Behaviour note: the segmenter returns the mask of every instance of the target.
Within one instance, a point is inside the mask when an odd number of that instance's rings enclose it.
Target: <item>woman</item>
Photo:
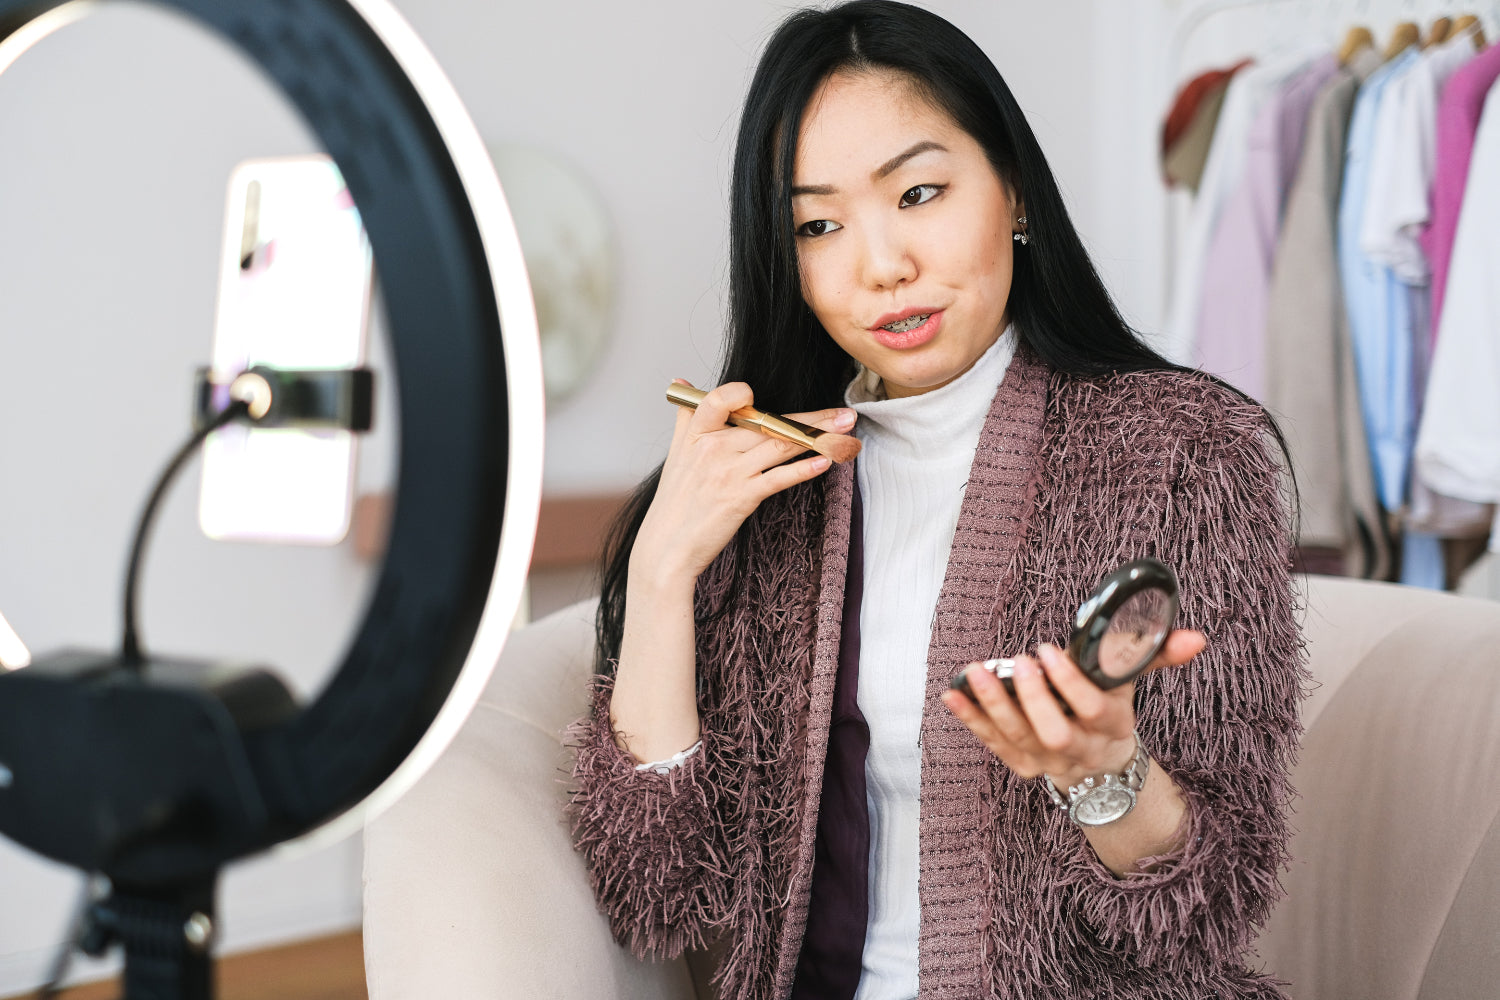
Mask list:
[[[898,3],[866,0],[790,17],[770,42],[751,85],[739,132],[732,188],[731,336],[722,382],[695,412],[679,414],[669,455],[623,516],[604,575],[595,712],[578,727],[574,831],[617,937],[642,956],[717,945],[721,997],[1196,997],[1280,995],[1241,959],[1278,892],[1303,672],[1289,577],[1290,545],[1271,426],[1259,407],[1206,376],[1169,366],[1123,324],[1082,248],[1036,140],[996,69],[967,37],[939,17]],[[1182,623],[1149,675],[1108,693],[1095,689],[1057,648],[1079,603],[1107,571],[1141,555],[1166,561],[1183,581]],[[725,422],[730,410],[750,403],[840,432],[856,432],[866,445],[853,470]],[[1146,768],[1133,810],[1102,827],[1081,827],[1053,802],[1093,778]],[[947,689],[964,665],[995,656],[1017,657],[1016,697],[983,671],[969,673],[978,705]],[[1070,703],[1067,716],[1047,689],[1048,679]]]

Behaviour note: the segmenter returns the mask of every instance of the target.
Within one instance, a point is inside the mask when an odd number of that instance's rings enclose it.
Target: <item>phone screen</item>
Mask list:
[[[330,158],[321,155],[245,161],[234,170],[230,178],[211,367],[216,409],[228,404],[227,384],[255,364],[284,369],[349,369],[364,363],[372,283],[373,255],[348,187]],[[332,545],[347,535],[353,499],[355,436],[351,431],[248,427],[232,424],[214,433],[205,444],[198,520],[204,533],[215,539]]]

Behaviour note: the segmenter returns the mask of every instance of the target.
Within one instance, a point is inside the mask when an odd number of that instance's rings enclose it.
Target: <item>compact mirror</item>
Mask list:
[[[1101,689],[1112,689],[1130,681],[1147,668],[1163,648],[1175,622],[1179,606],[1177,578],[1169,567],[1153,559],[1139,559],[1124,565],[1105,577],[1076,613],[1073,633],[1066,650],[1084,673]],[[1013,696],[1014,659],[985,660],[980,666],[999,677]],[[974,698],[964,671],[953,679],[951,686]]]
[[[1078,610],[1068,651],[1081,670],[1102,689],[1111,689],[1131,680],[1147,668],[1163,648],[1175,622],[1179,606],[1177,580],[1171,569],[1154,559],[1139,559],[1126,564],[1104,578],[1091,597]]]

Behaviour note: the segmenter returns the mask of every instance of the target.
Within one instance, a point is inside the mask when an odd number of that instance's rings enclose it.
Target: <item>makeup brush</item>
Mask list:
[[[737,426],[751,428],[817,452],[835,462],[842,463],[854,459],[863,445],[856,437],[821,430],[788,418],[749,407],[745,407],[731,412],[729,422]],[[675,382],[668,386],[666,395],[669,401],[685,408],[696,409],[707,391]]]

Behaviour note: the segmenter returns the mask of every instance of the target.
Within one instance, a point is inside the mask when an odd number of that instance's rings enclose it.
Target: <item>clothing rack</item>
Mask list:
[[[1401,0],[1397,3],[1374,4],[1371,0],[1332,0],[1318,5],[1305,0],[1187,0],[1174,25],[1166,58],[1161,63],[1164,75],[1159,85],[1158,107],[1168,107],[1179,84],[1189,40],[1205,25],[1223,14],[1249,9],[1293,6],[1306,11],[1318,11],[1330,19],[1341,17],[1350,23],[1377,16],[1421,21],[1427,17],[1462,10],[1475,13],[1492,44],[1500,43],[1500,1],[1466,3],[1462,0]],[[1163,286],[1163,301],[1170,302],[1173,294],[1179,235],[1173,196],[1169,195],[1163,202],[1163,253],[1166,264]]]
[[[1377,41],[1399,21],[1414,21],[1425,33],[1428,22],[1437,17],[1474,14],[1491,45],[1500,44],[1500,0],[1469,2],[1462,0],[1397,0],[1393,3],[1368,0],[1331,0],[1325,4],[1310,0],[1188,0],[1180,3],[1167,2],[1175,9],[1167,53],[1161,64],[1164,76],[1160,86],[1160,107],[1169,106],[1186,75],[1190,44],[1203,27],[1221,16],[1238,11],[1274,10],[1305,31],[1316,29],[1330,34],[1325,40],[1331,49],[1339,40],[1331,34],[1361,23],[1377,32]],[[1183,205],[1182,196],[1169,194],[1162,204],[1165,220],[1162,245],[1165,261],[1164,285],[1166,302],[1172,301],[1181,241],[1179,208]],[[1464,593],[1500,600],[1500,552],[1490,552],[1470,569]],[[1276,45],[1270,37],[1247,43],[1243,55],[1254,55],[1256,48]]]

